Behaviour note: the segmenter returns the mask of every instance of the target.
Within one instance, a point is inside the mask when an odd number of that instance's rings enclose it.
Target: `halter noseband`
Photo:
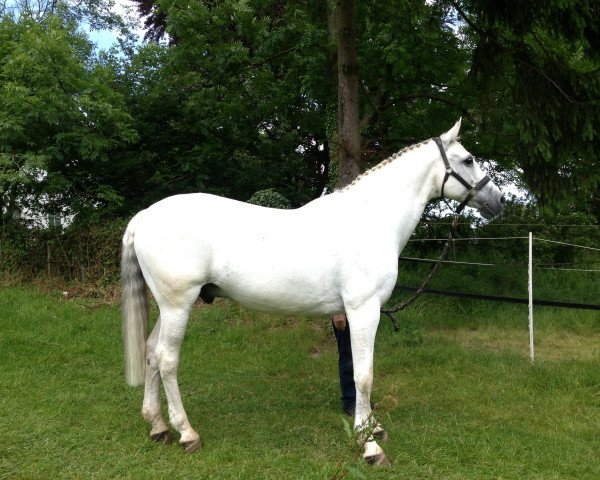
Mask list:
[[[457,215],[464,209],[467,204],[491,179],[487,174],[476,184],[472,185],[468,182],[458,173],[451,167],[444,148],[442,141],[440,137],[434,137],[433,139],[439,149],[446,168],[446,172],[442,183],[441,192],[442,199],[444,195],[444,186],[451,175],[469,190],[465,198],[459,205],[455,211]]]

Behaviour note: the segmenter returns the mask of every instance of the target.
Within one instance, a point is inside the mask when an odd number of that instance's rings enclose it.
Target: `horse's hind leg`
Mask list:
[[[161,412],[160,401],[160,377],[158,361],[156,354],[156,349],[160,327],[160,316],[153,330],[146,343],[146,362],[145,385],[144,398],[142,410],[142,417],[151,424],[150,438],[159,443],[171,443],[172,439],[169,430],[168,426],[163,419]]]
[[[180,443],[187,453],[192,453],[201,447],[201,442],[198,433],[191,427],[184,409],[177,380],[177,374],[181,345],[183,340],[191,306],[199,292],[195,292],[190,295],[191,300],[180,307],[174,307],[168,302],[159,302],[161,321],[155,352],[158,367],[167,398],[170,423],[181,435]]]

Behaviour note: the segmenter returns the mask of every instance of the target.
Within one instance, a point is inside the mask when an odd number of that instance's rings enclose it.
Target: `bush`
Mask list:
[[[0,257],[0,273],[9,276],[17,276],[29,280],[42,276],[55,277],[64,280],[76,280],[97,285],[105,285],[118,282],[119,272],[121,238],[126,224],[125,220],[118,219],[107,223],[75,223],[65,228],[49,228],[30,227],[16,222],[4,228],[0,237],[1,246]]]
[[[282,195],[274,190],[275,189],[269,188],[271,189],[266,189],[255,192],[252,196],[247,202],[252,204],[271,208],[284,209],[288,209],[292,208],[290,202]]]

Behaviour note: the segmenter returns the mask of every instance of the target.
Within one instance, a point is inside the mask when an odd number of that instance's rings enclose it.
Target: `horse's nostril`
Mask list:
[[[500,200],[500,203],[503,204],[505,203],[506,199],[504,195],[503,194]]]

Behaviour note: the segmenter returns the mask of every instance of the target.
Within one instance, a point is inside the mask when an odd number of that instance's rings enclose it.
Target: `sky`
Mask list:
[[[142,22],[136,14],[133,3],[128,0],[115,0],[115,6],[113,7],[113,11],[124,17],[129,17],[134,23],[133,30],[141,40],[143,37],[145,32],[142,26]],[[86,28],[88,34],[91,41],[95,43],[98,49],[109,49],[117,41],[119,34],[118,30],[107,30],[93,31]]]
[[[108,50],[116,41],[119,33],[110,30],[92,31],[88,31],[88,35],[91,41],[95,43],[98,49]]]
[[[123,18],[128,20],[131,26],[132,31],[139,37],[141,42],[144,35],[143,22],[138,16],[135,8],[135,4],[130,0],[114,0],[114,6],[111,10],[118,14]],[[95,43],[98,49],[108,49],[115,44],[120,34],[118,30],[91,30],[88,24],[83,24],[82,28],[87,34],[91,41]],[[6,7],[15,9],[18,4],[17,0],[6,0]],[[32,2],[35,11],[36,2]],[[44,1],[39,3],[45,5]]]

